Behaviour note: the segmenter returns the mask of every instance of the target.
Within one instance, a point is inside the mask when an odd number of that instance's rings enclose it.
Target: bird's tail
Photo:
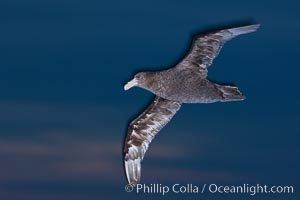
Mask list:
[[[227,86],[221,85],[217,85],[217,89],[221,92],[222,99],[220,100],[221,102],[232,101],[240,101],[245,99],[246,97],[241,93],[237,87],[233,86]]]

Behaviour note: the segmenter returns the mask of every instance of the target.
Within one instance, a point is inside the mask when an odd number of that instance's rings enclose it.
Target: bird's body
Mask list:
[[[148,87],[143,88],[148,90],[156,95],[164,98],[169,100],[176,101],[182,103],[212,103],[220,101],[226,101],[243,100],[244,96],[240,93],[236,87],[230,86],[224,86],[214,83],[207,79],[200,76],[198,71],[193,69],[188,69],[172,68],[167,70],[154,72],[148,72],[151,77],[151,81],[149,81]],[[231,93],[231,96],[225,95],[225,91]]]
[[[212,65],[213,59],[217,56],[225,42],[239,35],[256,31],[259,25],[251,25],[221,30],[198,35],[194,38],[191,49],[184,59],[175,66],[166,70],[151,72],[141,72],[135,75],[136,76],[123,87],[127,90],[135,86],[143,88],[151,92],[156,95],[151,105],[141,114],[129,124],[127,135],[124,145],[124,160],[126,176],[129,184],[135,185],[139,182],[141,174],[141,163],[150,143],[158,132],[168,123],[184,103],[209,103],[231,101],[239,101],[245,98],[236,86],[222,85],[214,83],[207,79],[207,68]]]

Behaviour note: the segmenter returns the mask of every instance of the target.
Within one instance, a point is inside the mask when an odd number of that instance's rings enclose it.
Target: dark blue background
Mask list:
[[[241,36],[227,43],[209,71],[209,77],[214,81],[235,83],[247,97],[247,101],[228,103],[184,105],[172,121],[153,141],[143,163],[142,183],[181,184],[192,183],[196,185],[215,183],[227,185],[250,184],[293,185],[295,194],[257,195],[196,195],[190,194],[174,195],[178,198],[227,199],[296,199],[299,190],[300,168],[299,157],[300,121],[299,66],[300,24],[299,4],[294,1],[149,1],[43,0],[1,0],[0,5],[0,198],[12,200],[23,199],[53,199],[57,200],[135,198],[144,197],[161,199],[161,195],[127,193],[123,190],[126,182],[123,172],[122,155],[122,145],[127,125],[150,101],[153,95],[146,91],[137,88],[123,92],[123,85],[140,69],[164,69],[173,65],[183,56],[189,45],[193,33],[215,26],[220,27],[250,19],[262,24],[258,32]],[[168,194],[166,198],[175,198]]]

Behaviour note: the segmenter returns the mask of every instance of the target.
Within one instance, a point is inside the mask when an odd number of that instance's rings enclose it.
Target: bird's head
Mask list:
[[[147,73],[148,72],[140,72],[136,74],[133,79],[128,82],[124,85],[124,90],[128,90],[133,87],[136,86],[143,87],[144,85]]]

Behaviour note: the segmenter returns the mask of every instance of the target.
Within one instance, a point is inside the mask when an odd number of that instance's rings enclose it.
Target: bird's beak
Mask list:
[[[132,80],[127,83],[124,87],[124,90],[128,90],[133,87],[137,85],[138,85],[138,83],[137,79],[133,78]]]

